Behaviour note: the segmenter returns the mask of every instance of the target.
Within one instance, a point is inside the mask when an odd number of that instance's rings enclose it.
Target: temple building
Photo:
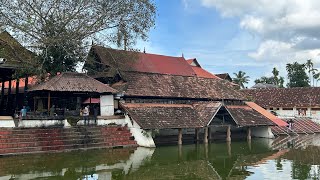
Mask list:
[[[251,139],[251,136],[272,138],[273,136],[269,127],[276,125],[273,121],[250,106],[246,104],[246,98],[241,92],[237,90],[234,84],[226,80],[220,78],[202,68],[196,59],[187,60],[182,57],[175,57],[137,52],[129,52],[111,49],[93,45],[84,68],[88,70],[88,74],[105,83],[108,83],[113,88],[119,91],[117,104],[119,109],[125,113],[135,127],[145,130],[153,136],[157,144],[162,142],[160,137],[164,135],[167,142],[172,137],[173,141],[180,143],[190,140],[199,140],[205,142],[211,139],[224,137],[227,141],[231,141],[231,136],[236,138],[244,135],[245,138]]]

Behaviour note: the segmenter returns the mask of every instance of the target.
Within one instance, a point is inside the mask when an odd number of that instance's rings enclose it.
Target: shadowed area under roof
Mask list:
[[[29,92],[38,91],[46,91],[67,92],[88,92],[107,93],[115,93],[118,91],[108,86],[110,85],[104,84],[102,83],[93,78],[92,78],[87,75],[82,73],[66,72],[65,73],[61,73],[60,75],[55,76],[47,81],[32,87],[28,90]]]

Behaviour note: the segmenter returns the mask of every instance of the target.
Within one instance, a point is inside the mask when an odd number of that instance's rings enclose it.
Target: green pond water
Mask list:
[[[140,147],[131,149],[106,149],[45,154],[30,155],[8,156],[0,157],[0,179],[44,179],[48,180],[55,179],[75,180],[82,179],[88,179],[93,180],[100,179],[104,180],[113,179],[136,179],[140,180],[159,179],[187,179],[191,180],[200,179],[284,179],[320,179],[320,137],[312,136],[300,137],[270,140],[266,139],[254,139],[249,142],[244,141],[231,143],[221,142],[211,143],[207,145],[202,144],[198,144],[178,146],[168,146],[158,147],[153,149]]]

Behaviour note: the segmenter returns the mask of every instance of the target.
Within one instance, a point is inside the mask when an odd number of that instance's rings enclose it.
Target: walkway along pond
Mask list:
[[[113,149],[90,150],[86,151],[75,151],[62,153],[36,154],[13,156],[7,156],[1,157],[0,175],[0,179],[64,179],[68,180],[77,179],[92,179],[90,180],[102,179],[106,180],[111,179],[181,179],[316,179],[320,178],[320,162],[318,155],[320,152],[320,137],[315,135],[311,136],[307,137],[299,136],[305,140],[300,140],[298,138],[284,142],[286,145],[279,149],[274,149],[273,139],[254,139],[248,142],[240,142],[234,141],[230,143],[223,142],[219,143],[185,145],[179,146],[165,146],[154,148],[147,148],[139,147],[135,148]],[[296,146],[300,141],[304,141],[302,146]]]

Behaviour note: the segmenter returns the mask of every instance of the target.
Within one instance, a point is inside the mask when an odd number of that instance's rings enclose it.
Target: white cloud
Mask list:
[[[243,29],[261,38],[261,43],[256,51],[248,54],[252,58],[262,61],[289,62],[300,60],[304,61],[309,58],[315,59],[318,62],[320,50],[320,1],[316,0],[278,0],[278,1],[262,0],[201,0],[202,5],[209,8],[215,8],[220,12],[223,17],[235,17],[240,19],[239,26]]]

